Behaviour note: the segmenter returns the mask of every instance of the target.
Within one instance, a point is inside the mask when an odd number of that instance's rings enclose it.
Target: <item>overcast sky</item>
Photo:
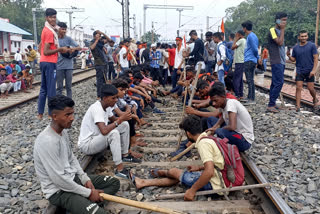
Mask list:
[[[131,18],[135,13],[136,17],[137,34],[140,35],[140,29],[139,24],[140,22],[142,27],[141,31],[143,34],[143,5],[146,4],[169,5],[193,6],[195,10],[186,10],[181,13],[181,24],[180,35],[184,35],[186,31],[193,29],[206,31],[206,16],[211,16],[209,26],[212,26],[211,31],[217,31],[218,25],[220,25],[222,17],[225,17],[225,10],[230,7],[239,5],[243,0],[130,0],[130,8],[129,10]],[[118,35],[122,36],[122,26],[121,28],[122,16],[121,5],[115,0],[44,0],[44,4],[43,7],[64,8],[69,8],[72,6],[80,8],[85,8],[85,12],[73,13],[72,25],[74,26],[82,22],[82,24],[85,28],[87,33],[91,33],[91,29],[99,29],[105,32],[109,35]],[[179,12],[172,9],[147,9],[146,26],[147,31],[151,30],[151,24],[154,20],[154,27],[157,33],[160,34],[162,39],[174,39],[179,25]],[[60,12],[57,19],[69,23],[69,16],[64,12]],[[131,28],[130,35],[133,38],[133,31]],[[132,18],[129,25],[133,26]]]

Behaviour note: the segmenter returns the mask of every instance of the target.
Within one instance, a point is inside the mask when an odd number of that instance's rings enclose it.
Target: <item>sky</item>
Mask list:
[[[181,21],[180,36],[186,34],[193,29],[205,33],[207,25],[207,16],[209,16],[209,26],[211,27],[210,31],[216,32],[221,22],[222,18],[226,15],[225,11],[227,8],[239,5],[244,0],[129,0],[130,4],[129,8],[130,18],[134,13],[136,16],[136,26],[138,37],[140,36],[140,22],[142,27],[141,31],[143,35],[143,4],[163,5],[194,6],[193,10],[184,10],[181,14]],[[55,8],[72,8],[70,7],[84,8],[86,12],[77,12],[72,14],[72,25],[82,25],[87,33],[92,33],[93,29],[98,29],[104,32],[108,35],[118,35],[122,36],[122,15],[121,4],[115,0],[44,0],[43,7],[46,8],[50,7]],[[157,34],[160,34],[162,40],[170,40],[174,39],[179,28],[179,12],[174,9],[147,9],[146,16],[146,30],[150,31],[152,26],[152,22],[154,22],[154,28]],[[58,20],[69,23],[69,15],[64,12],[58,12]],[[130,32],[130,37],[135,36],[132,28]],[[133,26],[133,20],[130,19],[130,25]]]

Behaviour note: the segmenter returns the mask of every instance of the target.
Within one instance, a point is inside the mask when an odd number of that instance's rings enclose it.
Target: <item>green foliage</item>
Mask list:
[[[288,13],[288,20],[285,32],[285,41],[286,45],[291,46],[295,45],[297,41],[297,35],[300,30],[307,30],[309,33],[309,40],[314,42],[315,35],[316,15],[317,0],[290,0],[292,1],[285,0],[246,0],[236,7],[231,7],[226,10],[227,18],[225,25],[226,35],[230,34],[231,32],[235,32],[242,29],[241,23],[247,20],[253,21],[253,32],[258,36],[260,45],[267,43],[267,36],[269,29],[275,25],[275,14],[282,11]]]
[[[141,41],[149,43],[152,43],[152,31],[150,31],[146,32],[141,38]],[[155,33],[154,32],[154,36],[153,43],[158,42],[160,38],[160,35]]]
[[[43,0],[11,0],[13,1],[7,0],[0,0],[0,16],[3,18],[8,18],[12,24],[13,24],[23,29],[32,34],[33,34],[33,25],[32,8],[40,8],[41,4],[42,4]],[[45,21],[43,13],[40,15],[38,11],[36,14],[37,20],[37,26],[38,42],[40,37],[43,26]],[[23,36],[23,38],[28,39],[33,39],[33,35],[31,36]]]

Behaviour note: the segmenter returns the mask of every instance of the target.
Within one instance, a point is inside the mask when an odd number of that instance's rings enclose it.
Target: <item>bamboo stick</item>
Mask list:
[[[124,198],[111,195],[103,193],[100,193],[100,196],[105,200],[111,201],[129,206],[135,207],[139,208],[153,211],[162,213],[173,214],[182,214],[183,212],[176,211],[171,209],[157,206],[149,203],[136,201]]]
[[[185,154],[191,150],[195,147],[195,143],[194,143],[188,147],[182,152],[177,155],[170,160],[171,161],[176,161],[177,160]],[[206,133],[209,135],[213,134],[209,131],[209,132]]]
[[[269,187],[272,185],[269,183],[263,183],[261,184],[248,185],[242,186],[232,187],[221,189],[216,190],[200,191],[196,193],[196,196],[203,195],[209,195],[219,193],[223,193],[235,191],[252,189]],[[156,199],[160,200],[165,199],[179,198],[183,198],[185,194],[186,193],[180,193],[176,194],[170,194],[156,195]]]
[[[195,81],[193,85],[192,91],[189,101],[188,106],[191,107],[193,98],[196,91],[196,88],[199,76],[201,70],[202,64],[200,63],[198,67],[197,73],[196,74]],[[182,117],[181,121],[183,120],[185,112],[186,101],[188,86],[186,86],[185,89],[184,103],[183,108]],[[182,137],[183,136],[182,132],[180,132],[179,141],[178,139],[177,149],[178,149],[181,143]],[[185,65],[184,70],[185,73],[184,74],[186,78],[186,67]]]

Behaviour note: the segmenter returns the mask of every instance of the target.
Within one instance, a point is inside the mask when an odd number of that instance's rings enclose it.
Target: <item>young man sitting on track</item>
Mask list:
[[[92,104],[87,111],[82,121],[78,143],[80,150],[87,155],[93,155],[102,152],[110,146],[110,148],[116,168],[115,175],[124,178],[128,178],[128,172],[124,167],[122,162],[141,162],[141,160],[135,158],[130,154],[128,152],[130,141],[130,128],[127,121],[132,119],[131,111],[126,111],[119,117],[115,117],[112,112],[116,103],[118,100],[118,90],[113,85],[105,84],[100,87],[101,99]]]
[[[182,170],[177,168],[173,168],[169,170],[164,170],[154,169],[150,171],[151,176],[161,179],[143,179],[136,177],[131,173],[130,176],[137,189],[149,186],[171,186],[179,183],[180,182],[189,188],[186,192],[184,198],[186,200],[194,200],[195,195],[198,190],[205,190],[220,189],[225,187],[223,179],[220,179],[221,173],[217,171],[216,167],[221,170],[224,169],[224,159],[219,149],[213,140],[208,138],[202,139],[204,137],[208,137],[207,133],[202,133],[200,122],[200,118],[194,115],[192,115],[185,118],[180,124],[180,128],[184,130],[189,140],[196,143],[196,147],[203,163],[203,166],[188,166],[188,170]]]
[[[87,175],[82,169],[78,161],[72,151],[69,138],[66,129],[70,128],[74,119],[74,102],[72,99],[62,95],[49,98],[48,104],[52,119],[51,124],[40,133],[36,139],[34,147],[34,164],[36,173],[40,181],[42,190],[48,200],[54,205],[65,209],[69,212],[78,214],[83,213],[94,213],[98,214],[107,213],[95,202],[102,202],[103,199],[98,195],[102,192],[113,195],[120,189],[120,183],[118,179],[109,176],[95,175]]]
[[[250,115],[247,110],[238,100],[234,99],[228,99],[226,96],[226,92],[224,86],[221,84],[215,83],[209,92],[211,102],[210,104],[214,107],[221,110],[220,111],[222,114],[221,118],[213,117],[208,118],[208,130],[216,134],[220,139],[227,138],[229,139],[229,143],[237,146],[240,152],[248,150],[251,146],[254,140],[254,136],[252,120]]]

